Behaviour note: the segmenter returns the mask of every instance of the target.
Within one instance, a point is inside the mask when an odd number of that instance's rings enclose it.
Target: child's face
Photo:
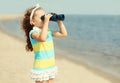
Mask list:
[[[41,28],[43,27],[43,21],[40,19],[42,15],[43,16],[45,14],[44,10],[40,9],[38,10],[36,10],[33,20],[34,25]]]

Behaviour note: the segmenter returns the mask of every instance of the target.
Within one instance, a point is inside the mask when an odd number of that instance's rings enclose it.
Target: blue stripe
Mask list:
[[[34,52],[35,58],[36,59],[42,59],[53,58],[54,56],[54,50],[53,49],[51,50],[42,51]]]
[[[56,67],[54,66],[56,65],[45,68],[33,68],[33,70],[37,70],[38,71],[50,69]]]
[[[29,33],[30,40],[32,44],[34,44],[38,43],[38,41],[32,38],[31,35],[33,32],[37,32],[38,34],[38,31],[36,30],[31,30]],[[52,31],[49,31],[46,38],[46,42],[49,41],[53,40],[52,39]]]
[[[52,34],[50,30],[47,36],[46,41],[51,41],[52,39]]]

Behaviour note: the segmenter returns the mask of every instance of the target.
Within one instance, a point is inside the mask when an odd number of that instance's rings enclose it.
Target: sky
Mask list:
[[[44,8],[45,11],[48,12],[62,13],[67,14],[101,14],[120,15],[120,0],[0,0],[0,14],[7,14],[11,13],[9,14],[20,13],[24,13],[26,9],[34,6],[38,3],[39,3],[42,8]]]

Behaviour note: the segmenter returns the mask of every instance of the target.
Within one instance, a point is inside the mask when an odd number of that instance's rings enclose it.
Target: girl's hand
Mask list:
[[[52,16],[52,14],[45,14],[45,20],[43,21],[49,21]]]

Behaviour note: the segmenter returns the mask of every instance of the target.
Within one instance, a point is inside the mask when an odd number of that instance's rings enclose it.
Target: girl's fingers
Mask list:
[[[45,14],[45,19],[50,19],[51,16],[52,18],[52,14]]]

